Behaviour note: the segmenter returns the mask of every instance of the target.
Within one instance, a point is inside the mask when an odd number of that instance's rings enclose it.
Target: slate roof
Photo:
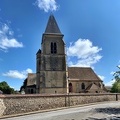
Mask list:
[[[104,85],[103,85],[101,89],[98,85],[94,84],[96,83],[92,83],[84,90],[86,91],[90,91],[94,90],[103,91],[104,89],[104,92],[108,92],[108,91]]]
[[[54,16],[51,14],[49,18],[45,32],[45,33],[49,34],[48,33],[50,34],[51,32],[52,34],[55,33],[61,34],[61,32],[58,26]]]
[[[36,54],[42,53],[41,52],[41,50],[39,49]]]
[[[85,89],[86,91],[93,90],[103,90],[101,88],[94,83],[92,83]]]
[[[72,79],[75,80],[75,79],[78,80],[94,81],[102,81],[96,74],[92,69],[93,68],[87,67],[68,67],[68,76],[71,81]]]

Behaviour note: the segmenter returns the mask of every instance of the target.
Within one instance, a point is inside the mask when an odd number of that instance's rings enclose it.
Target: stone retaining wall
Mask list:
[[[6,108],[4,104],[4,103],[3,99],[0,99],[0,116],[2,116]]]
[[[120,100],[120,94],[100,94],[96,93],[98,94],[65,94],[52,94],[50,95],[44,94],[24,95],[0,95],[0,116],[9,115],[25,113],[30,112],[42,110],[58,108],[63,107],[73,106],[83,104],[93,103],[98,102],[109,101],[113,101]]]

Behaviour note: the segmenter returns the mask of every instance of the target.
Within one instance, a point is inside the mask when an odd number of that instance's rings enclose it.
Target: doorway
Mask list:
[[[73,92],[73,90],[72,83],[69,83],[69,92]]]

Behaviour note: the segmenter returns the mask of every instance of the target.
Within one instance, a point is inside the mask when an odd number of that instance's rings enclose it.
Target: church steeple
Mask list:
[[[58,26],[54,16],[51,14],[49,18],[45,32],[47,34],[52,34],[56,33],[57,34],[61,34],[61,32]]]
[[[65,93],[66,89],[66,62],[65,45],[63,40],[63,36],[64,36],[61,32],[53,15],[51,14],[49,17],[47,25],[45,31],[42,36],[41,50],[38,51],[36,55],[37,55],[36,64],[37,62],[37,69],[36,67],[37,73],[37,85],[38,93]]]

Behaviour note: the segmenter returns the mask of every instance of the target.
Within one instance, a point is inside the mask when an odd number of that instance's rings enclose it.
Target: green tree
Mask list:
[[[111,92],[116,93],[120,93],[120,70],[120,66],[116,66],[119,68],[119,70],[115,72],[113,76],[114,76],[115,81],[112,86],[111,91]]]
[[[13,94],[14,93],[14,89],[10,87],[7,83],[8,82],[2,81],[4,82],[0,82],[0,89],[3,93],[4,94]]]

